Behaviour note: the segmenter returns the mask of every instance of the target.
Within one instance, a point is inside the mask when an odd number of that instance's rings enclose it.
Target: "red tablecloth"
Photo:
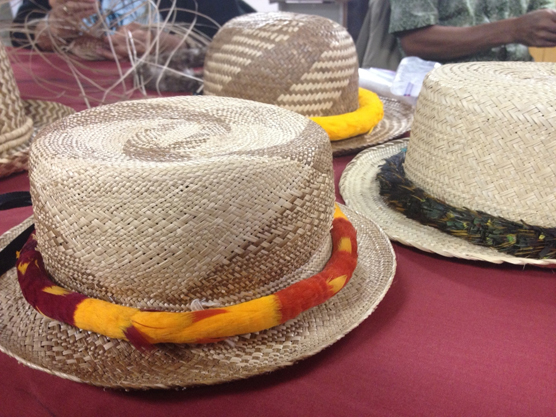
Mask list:
[[[265,375],[218,386],[172,391],[127,392],[101,389],[69,381],[28,368],[0,353],[0,416],[240,416],[244,415],[293,416],[556,416],[556,276],[552,270],[456,260],[428,254],[394,243],[398,263],[398,269],[391,289],[373,314],[344,338],[322,352],[291,367]],[[29,189],[27,174],[20,174],[0,181],[0,192]],[[0,233],[31,213],[29,208],[0,213]],[[33,82],[29,75],[16,68],[16,75],[25,99],[33,97]],[[336,183],[350,157],[341,157],[334,161]]]

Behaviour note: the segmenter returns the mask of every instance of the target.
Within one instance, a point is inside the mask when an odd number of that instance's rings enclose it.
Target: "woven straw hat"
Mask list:
[[[4,177],[27,169],[29,146],[34,135],[39,129],[56,120],[70,114],[74,113],[73,109],[56,103],[33,100],[21,101],[11,66],[4,46],[0,44],[0,177]]]
[[[410,140],[396,141],[362,152],[346,168],[340,182],[341,193],[347,205],[375,220],[393,240],[441,255],[499,263],[548,265],[556,263],[555,259],[532,259],[514,256],[452,236],[411,219],[387,205],[379,193],[380,186],[376,176],[387,159],[407,148],[403,168],[407,179],[433,197],[453,207],[479,211],[514,222],[547,228],[556,227],[556,135],[556,70],[552,63],[467,63],[442,66],[429,74],[425,81],[416,108],[415,119]]]
[[[330,232],[334,202],[332,158],[328,137],[316,124],[298,114],[273,106],[239,99],[195,96],[125,102],[84,111],[66,118],[44,129],[32,145],[30,164],[30,176],[37,240],[48,272],[60,287],[119,305],[172,312],[193,310],[194,305],[227,306],[266,296],[320,272],[330,257],[331,243]],[[387,236],[372,222],[344,207],[343,211],[357,230],[358,263],[350,282],[331,299],[276,327],[210,344],[158,344],[153,352],[143,353],[124,340],[114,339],[46,318],[34,310],[21,295],[15,267],[0,278],[0,349],[27,365],[72,380],[110,387],[141,388],[211,384],[247,377],[279,368],[311,355],[340,339],[373,311],[391,284],[395,268],[395,257]],[[1,237],[1,248],[32,220]]]
[[[358,62],[354,42],[346,29],[331,20],[318,16],[276,12],[249,14],[235,18],[225,24],[215,36],[207,51],[204,72],[204,94],[209,95],[236,97],[277,105],[307,116],[330,116],[341,115],[358,110]],[[332,142],[333,155],[352,153],[370,146],[398,137],[410,129],[413,113],[411,106],[391,99],[381,98],[384,106],[384,118],[370,133]]]

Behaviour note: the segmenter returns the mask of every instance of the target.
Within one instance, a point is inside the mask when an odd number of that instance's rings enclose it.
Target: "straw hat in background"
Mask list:
[[[345,207],[335,210],[331,148],[326,132],[307,118],[279,107],[234,98],[193,96],[125,102],[95,108],[69,116],[43,130],[31,147],[30,179],[38,246],[46,270],[28,256],[37,256],[30,241],[20,253],[18,264],[0,277],[0,350],[27,365],[68,379],[109,387],[142,388],[212,384],[247,377],[277,369],[314,354],[343,337],[373,311],[390,286],[395,270],[395,258],[389,239],[373,222]],[[1,248],[29,224],[30,220],[0,237]],[[147,353],[131,345],[141,347],[155,347]],[[239,334],[222,342],[228,333]]]
[[[393,240],[441,255],[499,263],[548,265],[556,263],[556,171],[556,68],[550,63],[474,63],[446,65],[432,71],[426,78],[417,105],[410,140],[397,141],[362,152],[346,168],[340,182],[341,193],[347,205],[377,222]],[[386,164],[386,159],[393,157],[392,164]]]
[[[215,36],[207,51],[204,70],[204,94],[237,97],[277,105],[312,118],[329,133],[334,155],[353,153],[370,146],[398,137],[409,130],[412,118],[412,107],[394,100],[382,98],[382,107],[375,94],[358,88],[358,63],[354,43],[346,29],[331,20],[318,16],[277,12],[249,14],[235,18],[225,24]]]
[[[4,46],[0,43],[0,177],[4,177],[20,171],[27,170],[29,146],[32,139],[36,132],[46,125],[67,115],[74,113],[73,109],[57,103],[34,100],[21,100],[12,69]]]

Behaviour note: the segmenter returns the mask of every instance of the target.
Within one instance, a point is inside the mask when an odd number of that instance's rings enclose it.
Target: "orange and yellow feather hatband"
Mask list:
[[[320,125],[328,134],[331,141],[342,140],[361,135],[370,133],[379,122],[383,119],[384,115],[383,104],[377,94],[363,88],[359,88],[359,93],[358,97],[359,105],[358,109],[353,112],[333,116],[311,117],[309,118]]]
[[[331,233],[333,246],[331,256],[323,270],[317,274],[293,284],[271,295],[227,307],[207,309],[202,311],[172,312],[144,311],[88,297],[79,293],[70,291],[56,285],[49,279],[40,253],[36,249],[37,243],[34,232],[20,252],[16,263],[18,278],[23,295],[29,304],[42,314],[52,319],[113,338],[127,340],[138,348],[149,348],[158,343],[208,343],[220,341],[231,336],[260,331],[276,326],[296,317],[301,313],[328,300],[345,286],[350,279],[357,264],[357,245],[355,229],[336,204]]]

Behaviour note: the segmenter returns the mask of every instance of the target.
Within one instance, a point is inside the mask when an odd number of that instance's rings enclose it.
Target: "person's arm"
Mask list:
[[[484,51],[504,44],[519,43],[527,46],[546,47],[556,46],[556,10],[543,9],[532,12],[519,17],[470,27],[458,27],[434,25],[418,29],[395,33],[400,39],[401,46],[407,56],[417,56],[423,59],[444,61],[463,57]]]
[[[97,12],[97,0],[49,0],[51,9],[44,19],[37,24],[35,28],[35,39],[38,46],[43,50],[47,51],[52,50],[52,40],[63,41],[68,41],[80,36],[82,24],[82,19],[90,16]]]

